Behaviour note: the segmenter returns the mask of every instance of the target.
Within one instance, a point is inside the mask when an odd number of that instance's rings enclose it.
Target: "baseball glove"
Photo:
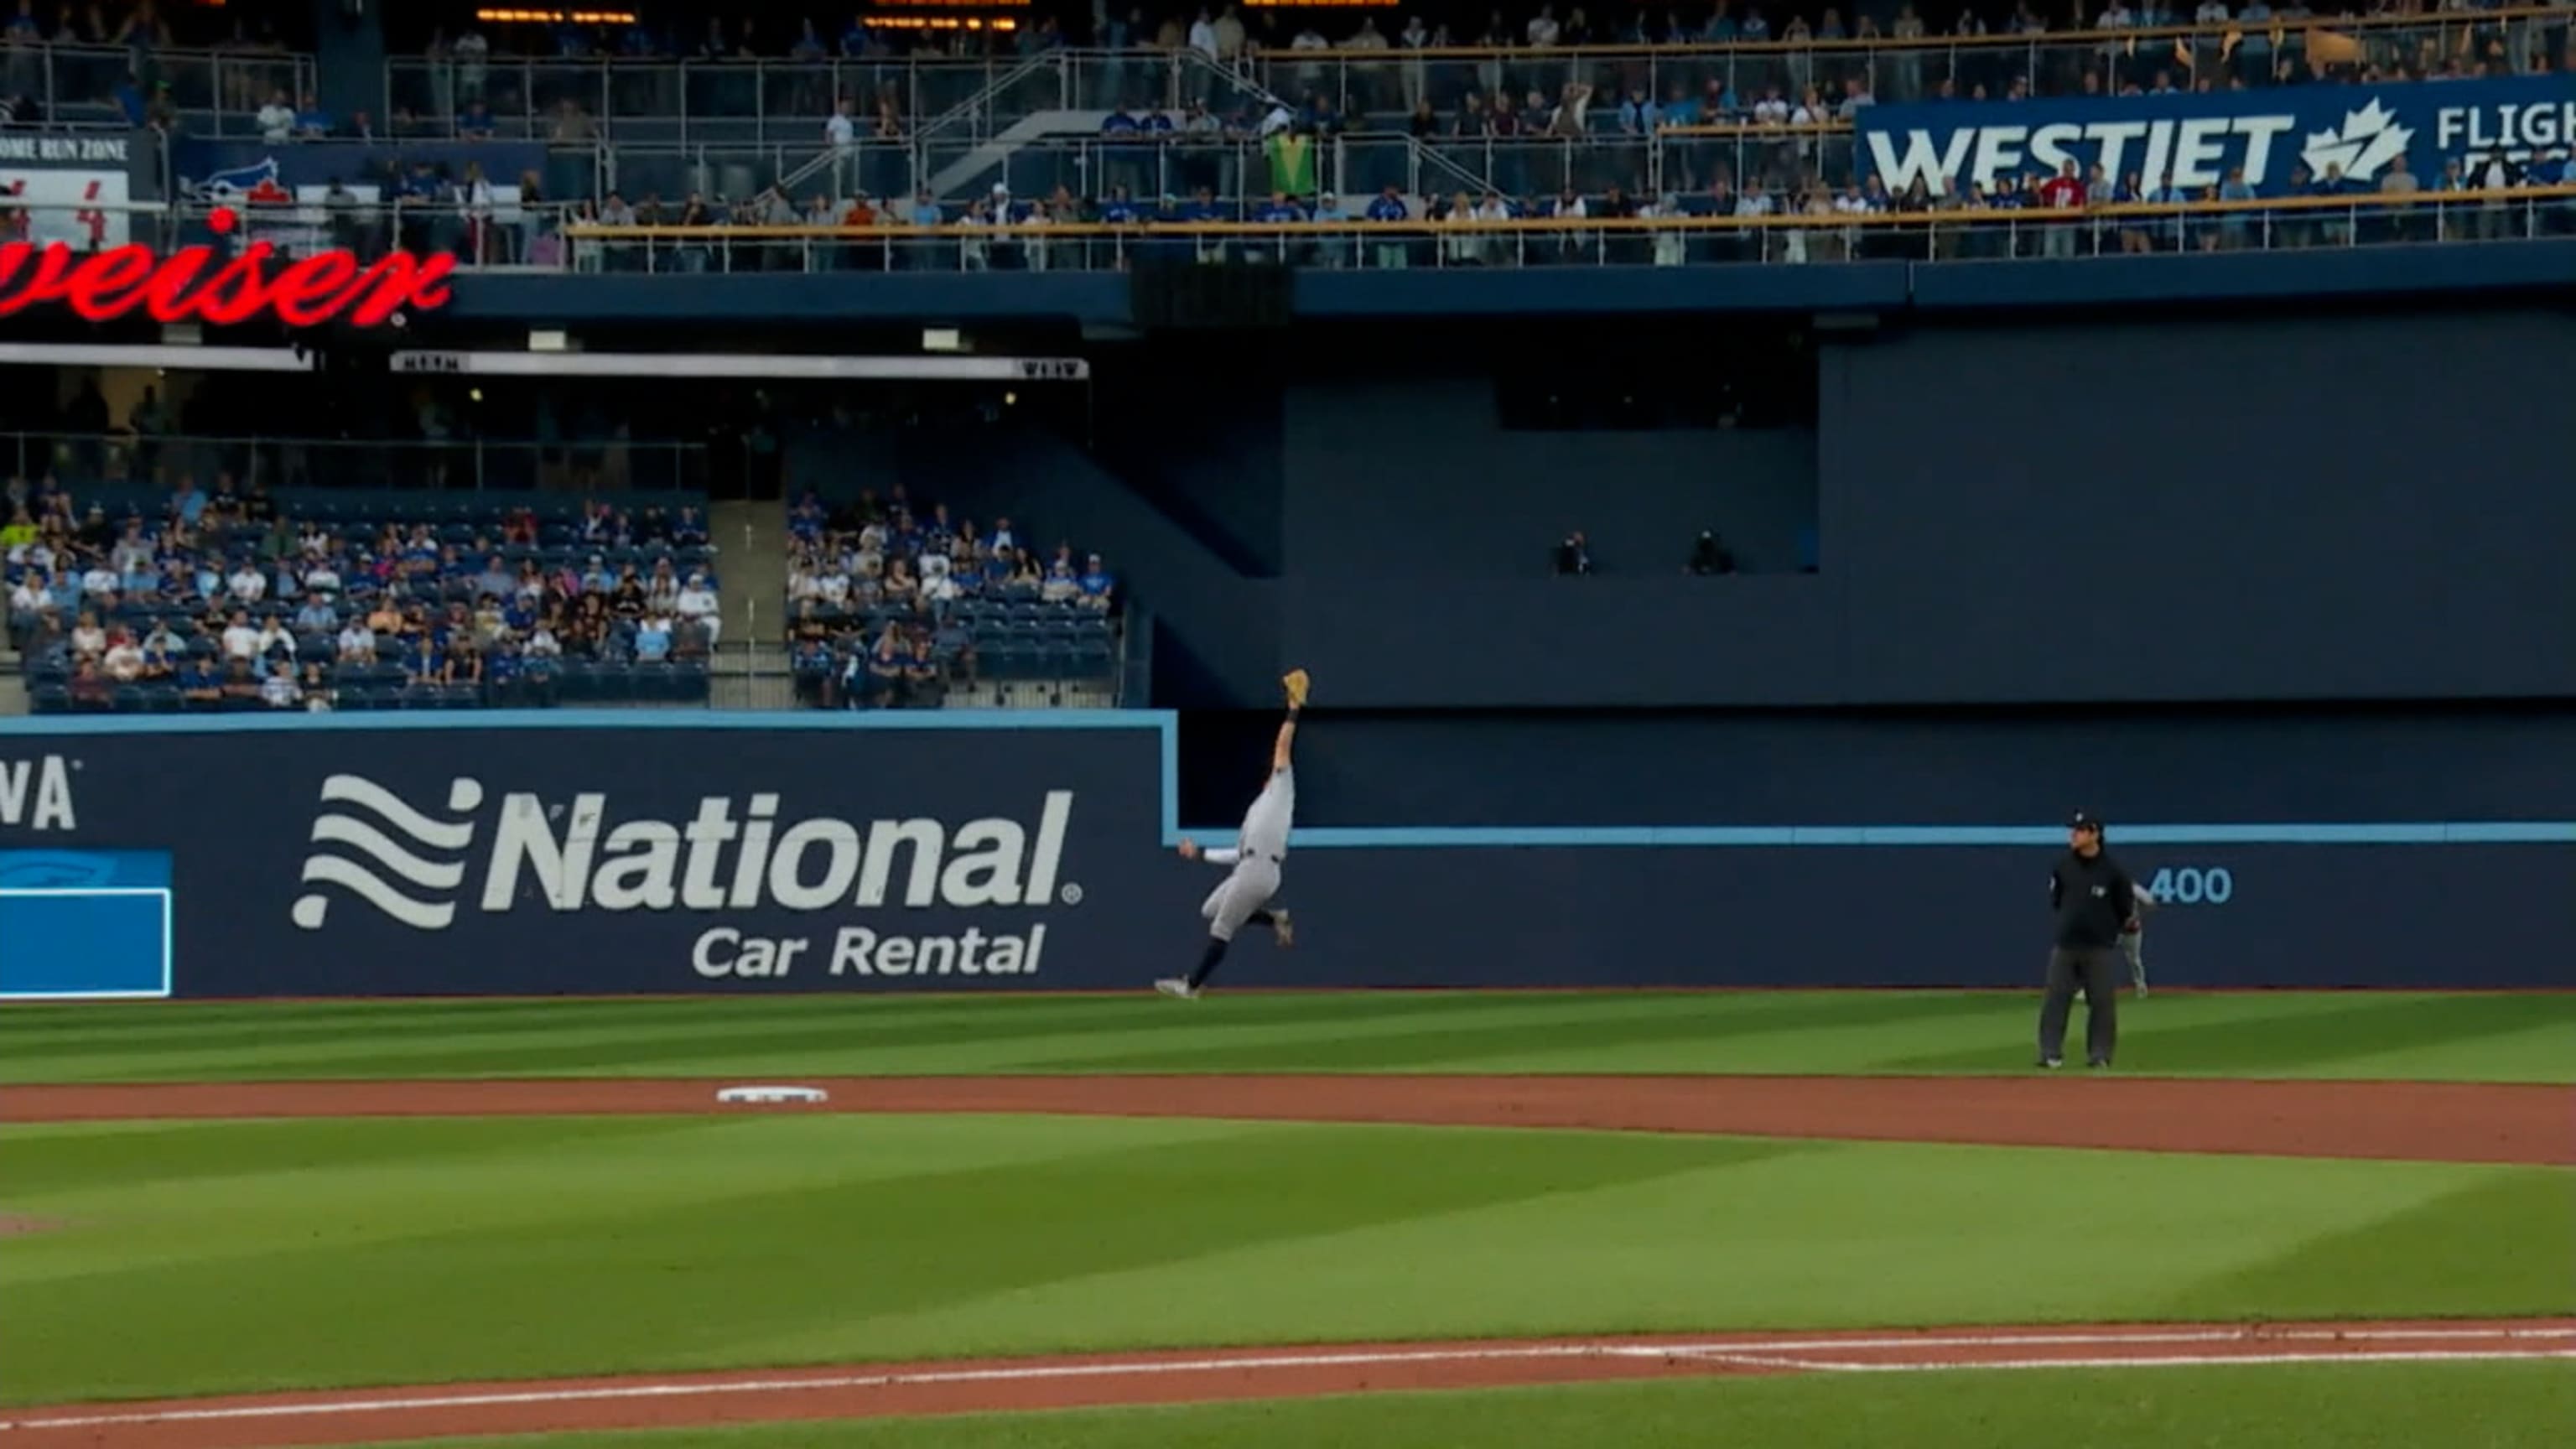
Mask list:
[[[1301,667],[1287,673],[1282,679],[1287,703],[1293,709],[1302,708],[1307,701],[1311,681],[1308,672]]]

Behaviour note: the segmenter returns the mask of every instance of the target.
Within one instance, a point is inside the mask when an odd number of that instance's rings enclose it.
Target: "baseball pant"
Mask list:
[[[2074,995],[2081,988],[2087,1003],[2087,1060],[2107,1064],[2112,1060],[2116,1046],[2118,993],[2112,948],[2060,947],[2052,950],[2048,959],[2047,988],[2038,1030],[2040,1055],[2043,1061],[2061,1060]]]
[[[1210,936],[1229,943],[1240,929],[1277,893],[1281,880],[1279,863],[1262,857],[1246,857],[1238,861],[1229,875],[1212,891],[1203,904],[1201,914],[1208,921]]]

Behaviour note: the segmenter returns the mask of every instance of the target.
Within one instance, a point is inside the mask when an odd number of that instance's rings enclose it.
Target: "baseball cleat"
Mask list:
[[[1283,909],[1276,909],[1272,912],[1276,943],[1283,949],[1294,945],[1294,931],[1290,913]]]
[[[1183,999],[1194,999],[1199,995],[1198,990],[1182,978],[1163,978],[1155,981],[1154,986],[1157,991],[1167,996]]]
[[[2093,1070],[2108,1070],[2112,1064],[2108,1058],[2093,1058],[2088,1063],[2088,1067]]]
[[[2059,1057],[2047,1057],[2040,1060],[2038,1064],[2042,1069],[2055,1070],[2063,1067],[2063,1059]]]

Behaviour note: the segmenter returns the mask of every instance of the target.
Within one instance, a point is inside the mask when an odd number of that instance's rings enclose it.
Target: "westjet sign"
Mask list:
[[[1997,103],[1872,106],[1859,112],[1859,164],[1896,194],[1920,180],[1935,194],[1994,184],[1998,178],[2053,175],[2069,160],[2087,175],[2097,163],[2115,183],[2134,173],[2150,189],[2165,183],[2192,191],[2223,183],[2236,168],[2257,192],[2278,194],[2291,186],[2296,168],[2374,188],[2401,155],[2429,190],[2451,159],[2473,164],[2495,156],[2516,164],[2565,157],[2576,138],[2576,78],[2561,75],[2498,80],[2357,86],[2319,85],[2222,93]]]

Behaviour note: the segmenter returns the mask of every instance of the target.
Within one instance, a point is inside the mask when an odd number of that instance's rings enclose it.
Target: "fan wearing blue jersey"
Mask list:
[[[1275,904],[1293,819],[1295,796],[1292,747],[1306,691],[1305,672],[1299,669],[1287,678],[1288,709],[1275,738],[1269,778],[1244,818],[1235,846],[1204,849],[1185,837],[1178,846],[1181,857],[1231,868],[1228,877],[1206,898],[1200,913],[1208,924],[1209,936],[1198,964],[1186,977],[1159,979],[1154,987],[1167,996],[1195,999],[1226,954],[1236,933],[1246,925],[1268,927],[1281,947],[1294,945],[1290,912]]]

